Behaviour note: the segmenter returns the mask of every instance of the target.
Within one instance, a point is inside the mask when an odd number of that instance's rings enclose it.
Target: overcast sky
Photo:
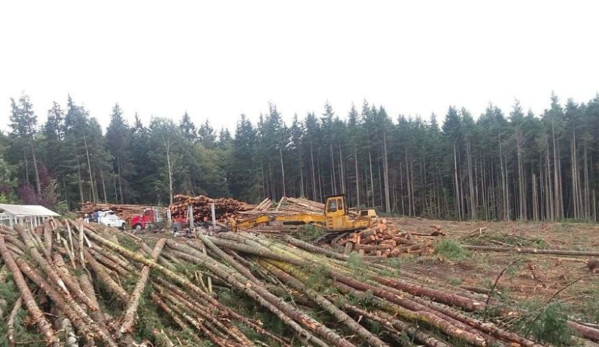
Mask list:
[[[9,119],[11,97],[18,98],[23,92],[30,96],[41,122],[54,99],[65,106],[68,93],[106,127],[111,109],[118,102],[130,120],[136,111],[146,122],[154,115],[179,119],[187,110],[196,124],[208,118],[215,128],[226,126],[233,130],[240,114],[244,113],[255,121],[260,113],[268,112],[268,102],[274,102],[288,122],[295,112],[303,118],[308,111],[321,112],[327,99],[337,114],[345,117],[353,101],[359,108],[364,100],[383,106],[394,119],[400,114],[427,117],[434,111],[442,119],[449,105],[465,106],[477,117],[491,101],[508,111],[515,98],[538,114],[548,105],[552,89],[564,101],[570,97],[585,103],[599,91],[599,1],[562,1],[205,1],[25,1],[3,1],[0,6],[0,119]]]

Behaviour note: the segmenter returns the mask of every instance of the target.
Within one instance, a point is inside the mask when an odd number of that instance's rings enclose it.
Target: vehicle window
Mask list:
[[[147,216],[151,215],[150,214],[150,212],[151,211],[148,210],[144,211],[144,215]]]
[[[341,210],[345,207],[343,207],[343,203],[341,198],[338,198],[337,201],[337,205],[339,210]]]
[[[329,201],[327,209],[330,211],[336,211],[337,207],[337,203],[335,199],[334,199],[329,200]]]

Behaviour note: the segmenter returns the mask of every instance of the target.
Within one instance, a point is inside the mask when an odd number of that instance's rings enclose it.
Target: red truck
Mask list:
[[[130,222],[132,229],[139,231],[143,229],[152,229],[155,224],[160,222],[164,219],[161,217],[160,212],[157,208],[148,208],[144,210],[143,215],[138,215],[133,217]]]

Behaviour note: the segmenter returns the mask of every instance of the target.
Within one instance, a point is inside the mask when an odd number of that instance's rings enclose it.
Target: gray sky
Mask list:
[[[441,121],[449,105],[465,106],[477,117],[491,101],[508,111],[515,98],[538,114],[548,105],[552,89],[564,101],[570,97],[585,103],[599,91],[598,1],[387,1],[162,1],[3,1],[0,5],[0,119],[9,119],[10,97],[18,98],[23,92],[30,95],[41,122],[54,99],[65,106],[68,93],[106,127],[112,106],[118,101],[130,120],[137,111],[146,122],[153,115],[179,119],[187,109],[196,124],[208,118],[216,129],[225,126],[233,130],[240,114],[245,113],[255,122],[260,112],[267,112],[269,101],[275,103],[288,122],[295,112],[303,118],[308,111],[321,112],[327,99],[339,115],[345,117],[353,101],[359,107],[365,98],[372,103],[384,105],[394,119],[400,114],[427,117],[434,111]],[[7,129],[4,120],[0,128]]]

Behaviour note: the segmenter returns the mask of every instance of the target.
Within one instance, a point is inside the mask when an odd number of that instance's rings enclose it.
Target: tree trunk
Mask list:
[[[475,200],[474,187],[474,183],[473,170],[472,161],[471,144],[468,140],[467,145],[468,176],[469,182],[469,205],[470,219],[474,220],[477,218],[476,209],[477,208]]]
[[[313,192],[312,198],[313,200],[317,200],[316,188],[316,184],[315,169],[314,163],[313,148],[311,140],[310,143],[310,150],[311,162],[312,182],[312,194]]]
[[[552,137],[553,151],[554,173],[554,190],[555,194],[554,195],[555,201],[554,205],[555,209],[555,219],[560,219],[563,217],[560,215],[561,207],[560,184],[559,183],[559,168],[557,148],[556,142],[555,131],[555,126],[553,118],[552,121]]]
[[[359,176],[358,159],[357,154],[357,150],[354,143],[354,159],[355,171],[356,189],[357,203],[356,207],[360,207],[360,191]]]
[[[546,195],[546,199],[548,202],[547,207],[548,209],[547,218],[552,221],[556,220],[555,212],[556,210],[554,206],[556,202],[554,198],[554,192],[553,188],[554,186],[550,183],[552,174],[551,170],[549,152],[549,147],[547,144],[546,153],[546,168],[545,181],[547,194]]]
[[[86,139],[85,134],[83,135],[84,143],[84,147],[86,152],[86,156],[87,160],[89,177],[90,181],[91,197],[92,197],[91,201],[98,203],[97,194],[95,188],[95,184],[93,178],[91,163],[89,152]]]
[[[40,180],[38,167],[35,152],[35,150],[32,143],[30,143],[30,146],[32,154],[34,169],[35,174],[36,178],[36,185],[38,198],[42,198],[41,182]]]
[[[385,196],[385,208],[387,213],[391,213],[391,207],[389,185],[389,177],[388,156],[387,147],[386,134],[387,133],[383,132],[383,158],[384,182],[385,188],[384,186]]]
[[[23,152],[23,153],[25,165],[25,178],[26,182],[30,183],[29,178],[29,173],[28,162],[26,154],[26,151]]]
[[[345,179],[344,175],[345,175],[344,165],[342,151],[341,144],[339,144],[339,157],[340,175],[341,193],[344,194],[346,193],[345,184]]]
[[[533,171],[532,176],[532,191],[533,189],[532,196],[533,221],[539,221],[539,217],[538,202],[539,200],[537,188],[537,181],[536,176]]]
[[[78,172],[78,181],[80,196],[80,202],[82,203],[84,202],[83,187],[82,180],[81,169],[78,156],[76,155],[77,168]]]
[[[526,200],[526,196],[525,175],[523,165],[523,152],[522,147],[523,137],[522,133],[519,128],[516,132],[517,148],[518,181],[519,201],[519,217],[522,221],[527,219],[527,213],[526,208],[527,204]]]
[[[590,209],[591,205],[590,204],[590,195],[589,178],[589,174],[588,176],[589,171],[587,151],[587,143],[585,140],[584,145],[584,199],[585,213],[585,217],[587,220],[591,218]]]
[[[100,170],[101,181],[103,190],[103,196],[105,205],[106,204],[108,203],[107,200],[107,194],[105,182],[103,174],[103,170]]]
[[[414,211],[412,211],[412,203],[411,184],[411,180],[409,166],[408,160],[407,147],[404,151],[405,170],[406,178],[406,190],[408,201],[408,213],[409,217],[414,215]]]
[[[119,191],[120,195],[120,199],[121,203],[123,203],[125,202],[123,193],[122,182],[121,168],[120,159],[120,155],[117,159],[118,180]],[[117,200],[118,202],[118,197]]]
[[[509,247],[480,246],[476,245],[461,245],[467,249],[477,251],[504,252],[512,252],[526,254],[556,255],[574,256],[589,257],[599,257],[599,252],[587,251],[566,250],[558,249],[539,249],[531,248]]]
[[[372,165],[372,160],[371,151],[369,147],[369,157],[370,177],[370,187],[372,199],[371,206],[375,207],[375,203],[374,184],[373,172]]]
[[[458,174],[458,167],[457,156],[456,141],[454,141],[453,145],[454,167],[454,171],[455,193],[455,200],[454,207],[456,210],[456,214],[458,222],[462,219],[461,217],[460,200],[461,202],[460,192],[460,188]]]
[[[330,173],[332,189],[331,190],[332,194],[337,194],[336,178],[335,171],[335,165],[333,147],[332,142],[330,145],[330,151],[331,167],[331,171]]]
[[[118,205],[119,203],[119,193],[117,187],[117,180],[114,176],[112,181],[113,183],[113,187],[115,196],[115,200]],[[125,203],[121,201],[121,204]]]
[[[280,161],[282,176],[282,196],[287,196],[286,193],[285,174],[284,164],[283,160],[282,149],[280,145],[279,147]]]
[[[170,153],[170,149],[171,145],[170,140],[166,140],[163,136],[163,142],[165,146],[166,152],[167,166],[167,170],[169,185],[169,205],[173,205],[173,178],[172,180],[173,170],[172,163]]]
[[[299,157],[300,161],[300,165],[299,169],[300,173],[300,192],[299,196],[304,197],[306,196],[304,186],[303,166],[303,157],[301,153],[301,148],[300,151]]]

